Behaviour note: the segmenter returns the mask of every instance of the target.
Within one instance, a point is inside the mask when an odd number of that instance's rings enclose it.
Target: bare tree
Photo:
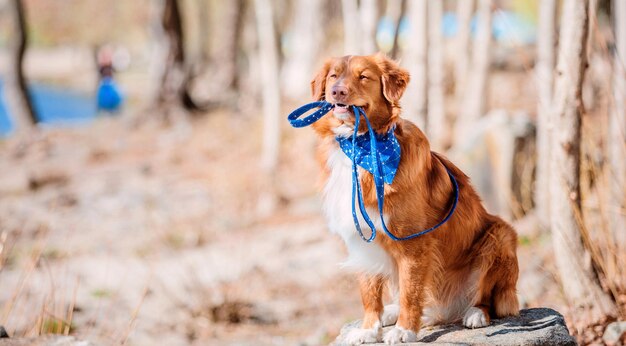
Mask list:
[[[541,34],[537,36],[537,62],[535,67],[538,97],[537,122],[537,175],[535,190],[536,215],[543,230],[549,228],[550,222],[549,180],[550,172],[550,130],[553,125],[551,118],[552,91],[554,82],[553,74],[555,59],[555,46],[556,0],[542,0],[539,5],[539,13],[538,30]]]
[[[551,224],[554,254],[562,285],[566,297],[573,306],[588,311],[592,321],[596,321],[607,315],[615,316],[617,309],[611,298],[601,288],[592,261],[590,253],[585,246],[584,238],[588,239],[588,235],[583,228],[580,191],[580,167],[581,121],[583,110],[581,91],[584,77],[586,62],[586,50],[589,20],[588,15],[589,0],[563,0],[563,6],[559,44],[559,49],[553,108],[553,119],[558,130],[552,131],[552,159],[553,163],[550,180],[551,194]]]
[[[436,150],[444,150],[444,132],[446,128],[446,122],[444,104],[444,89],[443,84],[444,80],[443,51],[443,38],[442,29],[443,5],[443,1],[430,1],[428,4],[428,67],[428,107],[427,132],[432,148]]]
[[[255,0],[255,8],[260,54],[259,53],[261,76],[259,79],[263,84],[261,88],[262,92],[264,120],[262,164],[265,170],[270,171],[274,171],[277,165],[278,160],[280,137],[280,98],[278,76],[278,55],[276,42],[274,21],[271,4],[269,0]]]
[[[280,142],[280,102],[278,56],[272,7],[270,0],[254,0],[259,47],[259,67],[262,77],[257,79],[263,83],[260,87],[262,92],[263,112],[263,143],[261,159],[261,163],[267,185],[266,189],[260,197],[257,206],[259,214],[266,215],[273,211],[277,204],[277,197],[275,193],[275,181],[273,180],[278,163]]]
[[[455,97],[459,105],[462,100],[464,94],[466,81],[468,72],[469,58],[470,28],[471,19],[473,14],[474,6],[474,0],[457,0],[457,7],[458,29],[455,45]]]
[[[290,97],[295,98],[307,95],[309,91],[309,82],[313,72],[314,65],[317,60],[317,55],[321,40],[322,29],[321,16],[313,15],[322,11],[322,0],[297,0],[295,4],[295,12],[293,16],[292,26],[294,39],[291,43],[292,47],[290,55],[286,61],[283,71],[283,83],[285,94]]]
[[[406,13],[406,0],[389,0],[386,5],[385,15],[393,21],[394,28],[395,30],[393,44],[388,54],[394,59],[398,58],[399,50],[399,43],[400,23],[402,18]]]
[[[410,37],[403,60],[411,75],[411,81],[408,86],[403,99],[403,105],[407,119],[416,123],[420,128],[425,129],[427,112],[427,46],[428,42],[427,25],[427,0],[411,0],[407,6],[407,13],[410,23]]]
[[[161,87],[158,93],[157,102],[161,105],[178,101],[182,98],[182,94],[186,92],[184,89],[185,85],[186,73],[185,59],[184,38],[179,4],[177,0],[164,0],[161,18],[161,22],[163,30],[164,40],[167,46],[167,54],[165,67],[161,79]]]
[[[456,124],[455,133],[459,133],[468,126],[484,115],[486,108],[486,100],[488,88],[487,84],[491,60],[490,55],[491,37],[492,9],[492,0],[478,0],[478,12],[476,36],[472,52],[472,60],[471,64],[472,68],[469,74],[462,104]]]
[[[200,104],[193,99],[190,90],[192,79],[185,49],[183,25],[183,19],[180,4],[178,0],[164,0],[161,16],[161,26],[162,30],[157,30],[160,41],[165,42],[165,65],[162,71],[160,87],[157,93],[156,102],[157,106],[164,109],[168,115],[169,107],[173,105],[180,106],[188,110],[199,111],[205,111],[212,107],[213,103]]]
[[[26,82],[24,75],[23,63],[28,41],[26,22],[26,16],[23,4],[21,0],[10,0],[8,3],[12,32],[9,36],[8,48],[9,54],[8,70],[6,72],[5,98],[9,110],[15,121],[17,131],[22,132],[32,127],[37,121],[34,109],[28,94]]]
[[[626,251],[626,203],[625,199],[626,193],[626,97],[626,2],[622,0],[613,0],[615,43],[615,51],[613,81],[614,106],[609,121],[608,149],[609,153],[608,157],[610,169],[609,176],[611,183],[611,200],[610,204],[615,212],[612,212],[609,218],[611,228],[617,242],[618,248],[622,251]]]
[[[372,54],[378,51],[375,39],[377,23],[379,15],[378,2],[377,0],[361,0],[359,10],[361,19],[362,35],[361,41],[362,39],[363,54]]]
[[[199,60],[202,64],[203,69],[210,60],[211,52],[211,40],[209,39],[211,30],[210,27],[211,22],[210,17],[210,5],[208,1],[204,0],[196,0],[196,3],[198,15],[197,19],[198,21],[197,37],[198,41],[197,44],[199,52],[198,51]],[[237,1],[227,2],[230,4],[239,2]]]
[[[357,0],[342,0],[342,15],[343,21],[344,43],[344,54],[349,55],[357,55],[361,54],[361,44],[360,40],[361,34],[361,27],[359,18],[355,15],[358,11],[358,5]]]
[[[220,88],[229,91],[234,91],[238,89],[240,76],[239,73],[238,62],[239,52],[241,48],[241,43],[243,30],[245,7],[245,0],[233,0],[229,1],[220,2],[223,12],[221,21],[215,36],[217,40],[216,45],[214,63],[216,67],[217,78]],[[206,41],[208,37],[208,33],[203,31],[202,40]],[[202,3],[206,6],[206,0],[201,0]]]
[[[341,4],[342,8],[342,14],[344,31],[344,54],[351,55],[372,54],[377,51],[377,47],[375,39],[377,22],[379,14],[378,3],[376,0],[342,0]]]

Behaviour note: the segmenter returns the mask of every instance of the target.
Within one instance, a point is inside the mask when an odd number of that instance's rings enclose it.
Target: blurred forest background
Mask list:
[[[626,2],[621,0],[232,0],[0,0],[0,313],[0,324],[13,336],[69,334],[103,344],[320,345],[332,341],[343,323],[360,317],[361,309],[355,277],[338,266],[346,254],[339,239],[328,234],[316,189],[318,168],[314,160],[315,139],[312,131],[291,129],[285,119],[291,109],[309,101],[310,80],[326,58],[351,54],[371,54],[380,51],[396,59],[411,72],[412,80],[402,102],[405,117],[415,121],[427,134],[434,149],[445,153],[471,177],[490,211],[514,223],[519,233],[520,299],[524,307],[548,306],[561,311],[581,344],[599,343],[607,323],[626,318],[625,135]]]

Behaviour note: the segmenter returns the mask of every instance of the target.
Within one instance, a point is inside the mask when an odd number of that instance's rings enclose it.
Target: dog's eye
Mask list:
[[[364,75],[360,75],[359,78],[361,80],[367,79],[368,77]]]
[[[332,78],[336,78],[338,76],[336,74],[332,74],[328,77]]]

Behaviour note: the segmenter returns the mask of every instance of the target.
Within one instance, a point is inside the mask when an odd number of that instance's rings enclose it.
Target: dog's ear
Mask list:
[[[383,94],[386,100],[392,104],[394,104],[398,102],[402,96],[410,80],[410,76],[407,70],[400,67],[397,62],[394,61],[382,54],[375,55],[378,66],[382,72],[382,77],[381,75],[382,82]]]
[[[311,82],[311,88],[312,96],[315,101],[321,101],[325,99],[326,79],[328,74],[331,66],[331,60],[327,60]]]

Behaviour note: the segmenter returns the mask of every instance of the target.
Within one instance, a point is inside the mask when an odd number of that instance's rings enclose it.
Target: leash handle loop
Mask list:
[[[298,108],[288,115],[288,120],[292,126],[298,128],[308,126],[317,121],[332,109],[334,108],[334,105],[328,102],[324,101],[319,101],[304,105]],[[299,119],[302,115],[315,108],[319,108],[319,109],[303,119]]]

